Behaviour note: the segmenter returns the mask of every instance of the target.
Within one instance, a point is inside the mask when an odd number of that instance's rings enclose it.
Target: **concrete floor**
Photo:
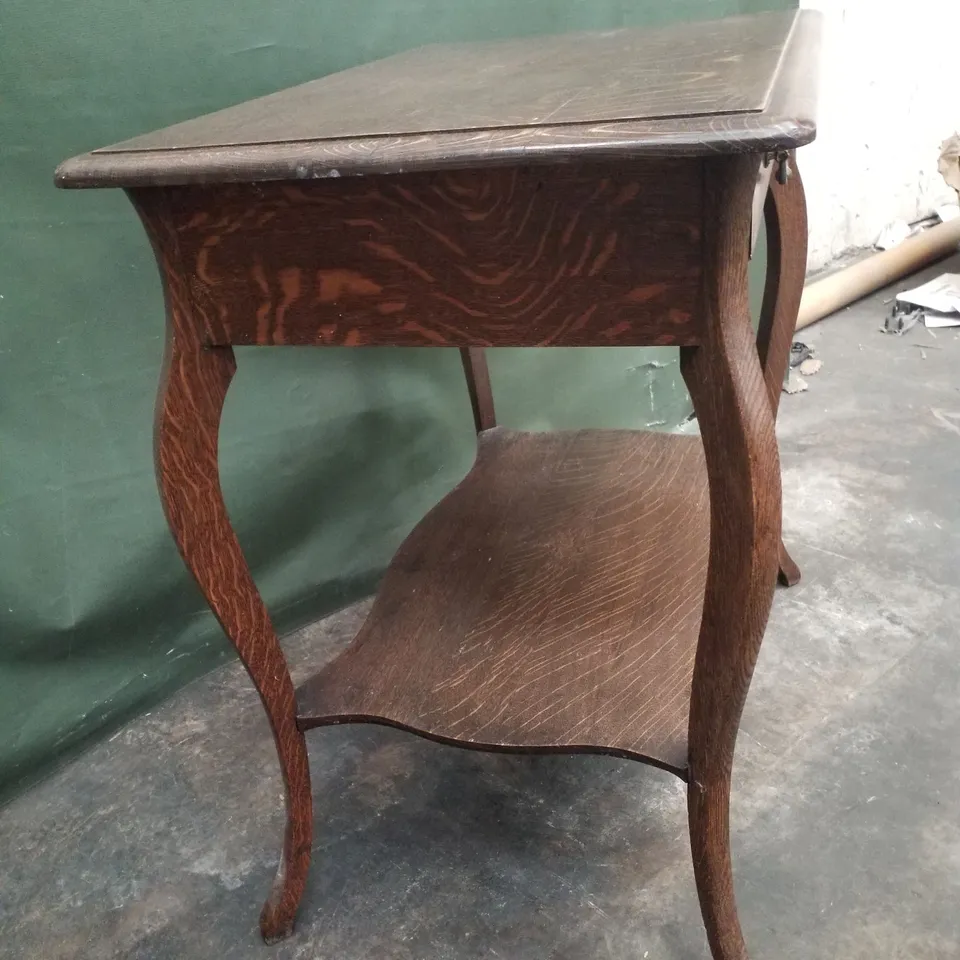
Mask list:
[[[608,758],[520,758],[460,751],[373,726],[330,728],[309,735],[317,798],[315,864],[294,938],[271,949],[260,943],[255,923],[279,853],[282,813],[273,749],[256,697],[239,666],[230,665],[194,684],[4,810],[0,819],[0,956],[24,958],[298,958],[431,960],[445,958],[692,960],[707,957],[687,848],[683,784],[662,771]],[[784,398],[780,426],[785,494],[785,533],[805,578],[793,591],[779,590],[743,723],[738,752],[733,817],[737,889],[745,934],[754,959],[941,960],[960,955],[960,560],[960,333],[917,329],[900,339],[878,333],[886,293],[805,332],[825,365],[804,394]],[[364,612],[355,607],[289,639],[285,644],[298,680],[348,641]],[[923,275],[960,269],[960,257]]]

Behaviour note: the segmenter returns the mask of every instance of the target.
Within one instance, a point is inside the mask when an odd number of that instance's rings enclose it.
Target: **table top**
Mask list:
[[[818,14],[791,11],[674,25],[656,30],[626,29],[487,42],[426,46],[348,70],[74,158],[58,168],[57,181],[60,186],[133,186],[178,183],[296,179],[536,160],[560,160],[589,155],[711,154],[795,147],[813,138]]]

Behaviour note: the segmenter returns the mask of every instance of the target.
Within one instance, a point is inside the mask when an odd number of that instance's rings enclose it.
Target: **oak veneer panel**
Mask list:
[[[424,48],[358,67],[69,160],[56,172],[58,185],[70,187],[123,186],[302,179],[526,162],[561,162],[583,157],[693,155],[791,149],[814,139],[819,15],[812,11],[789,11],[670,26],[659,30],[634,29]]]
[[[212,344],[432,345],[470,347],[496,346],[675,345],[697,343],[702,167],[698,159],[636,161],[618,166],[572,165],[549,170],[533,167],[441,172],[303,183],[169,189],[168,204],[178,244],[163,255],[180,258]]]
[[[709,534],[707,483],[700,438],[628,431],[527,434],[497,428],[479,434],[477,462],[464,481],[420,522],[393,559],[370,614],[352,645],[297,691],[301,728],[346,721],[382,722],[460,745],[495,749],[610,752],[640,757],[682,774],[686,766],[690,686],[703,601]]]
[[[766,105],[780,59],[797,14],[793,11],[666,26],[659,29],[631,28],[490,41],[429,45],[378,60],[97,150],[102,153],[162,150],[476,130],[760,111]]]

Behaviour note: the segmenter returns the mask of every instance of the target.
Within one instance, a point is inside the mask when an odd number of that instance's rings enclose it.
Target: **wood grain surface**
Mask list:
[[[69,160],[59,167],[55,180],[61,187],[134,186],[291,180],[448,168],[654,155],[698,156],[791,149],[814,139],[820,21],[818,13],[793,11],[674,26],[660,31],[623,31],[507,41],[460,48],[431,48],[374,63]]]
[[[756,162],[750,157],[719,158],[707,165],[704,186],[704,265],[703,312],[706,332],[701,346],[681,349],[681,367],[700,425],[709,480],[710,512],[710,553],[692,688],[690,713],[688,809],[694,867],[705,925],[715,960],[747,960],[735,903],[729,839],[730,778],[740,718],[765,629],[775,585],[780,534],[780,473],[773,414],[750,321],[747,268],[751,223],[751,198],[756,178]]]
[[[700,278],[700,213],[702,173],[700,160],[678,160],[537,168],[525,167],[281,184],[170,189],[166,191],[183,264],[210,344],[262,344],[482,346],[668,345],[697,342],[696,296]]]
[[[685,775],[690,684],[702,603],[708,542],[707,487],[699,439],[625,430],[525,435],[498,428],[480,434],[476,464],[465,480],[418,524],[393,559],[368,619],[350,648],[297,690],[301,728],[348,721],[382,722],[460,745],[491,749],[618,753],[646,760]]]
[[[650,28],[637,27],[487,41],[428,45],[374,61],[101,149],[97,153],[120,153],[319,140],[332,140],[705,115],[758,112],[766,106],[782,53],[798,13],[791,10]]]
[[[218,461],[218,430],[225,396],[236,367],[230,347],[207,348],[199,340],[184,272],[175,255],[177,239],[168,232],[162,194],[154,190],[138,199],[137,207],[152,242],[163,281],[168,320],[165,360],[157,401],[155,432],[155,460],[160,496],[171,532],[185,563],[247,669],[259,693],[275,739],[283,779],[287,818],[281,860],[272,890],[261,915],[261,931],[268,942],[280,939],[292,932],[295,912],[302,894],[310,861],[313,828],[311,791],[306,745],[296,722],[294,688],[278,639],[232,528],[220,488]]]
[[[771,179],[765,202],[764,212],[767,240],[767,269],[761,313],[757,336],[757,344],[774,418],[778,410],[805,280],[807,251],[807,216],[804,189],[794,154],[787,157],[789,176],[786,183],[779,183],[776,177]],[[802,573],[781,541],[779,549],[779,579],[784,586],[792,586],[799,582]]]

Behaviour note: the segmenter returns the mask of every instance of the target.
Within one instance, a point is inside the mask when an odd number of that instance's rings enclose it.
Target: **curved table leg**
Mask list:
[[[162,217],[137,205],[153,241],[164,281],[168,315],[168,332],[165,361],[157,403],[155,430],[155,459],[159,490],[169,525],[182,556],[244,664],[259,693],[273,732],[285,787],[287,820],[281,859],[274,885],[261,914],[261,930],[267,943],[291,934],[310,862],[313,822],[308,760],[304,737],[297,725],[294,687],[279,642],[232,528],[222,496],[218,466],[218,429],[225,396],[235,370],[234,354],[229,347],[206,348],[200,340],[186,285],[171,266],[176,244],[164,243]]]
[[[757,337],[757,346],[774,417],[778,410],[783,380],[787,370],[791,345],[804,284],[807,252],[807,216],[804,190],[794,155],[790,153],[789,158],[778,161],[789,164],[789,175],[785,183],[780,183],[775,174],[771,179],[764,207],[764,217],[767,239],[767,270],[761,314]],[[779,580],[784,586],[792,586],[800,580],[801,572],[780,541]]]
[[[700,346],[681,348],[681,368],[700,422],[710,488],[710,547],[703,613],[693,675],[689,735],[688,808],[693,860],[704,923],[715,960],[747,960],[734,895],[729,839],[729,804],[732,764],[739,721],[771,605],[775,585],[780,529],[780,476],[773,415],[750,324],[747,283],[751,195],[756,170],[749,156],[710,160],[706,166],[704,338]]]

